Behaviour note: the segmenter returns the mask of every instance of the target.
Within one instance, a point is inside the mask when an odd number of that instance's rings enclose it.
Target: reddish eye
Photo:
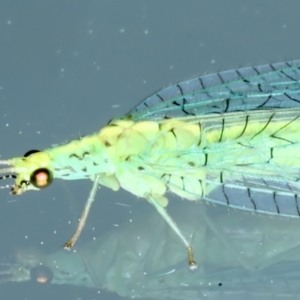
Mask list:
[[[42,168],[40,169],[38,169],[32,173],[30,180],[30,183],[34,186],[38,188],[44,188],[50,185],[53,180],[53,178],[52,171],[51,173],[48,169]]]

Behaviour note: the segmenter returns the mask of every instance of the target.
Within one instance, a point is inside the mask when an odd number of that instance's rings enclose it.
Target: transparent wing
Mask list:
[[[251,212],[256,212],[284,217],[300,218],[300,185],[299,181],[292,180],[286,177],[289,171],[288,168],[282,168],[281,172],[277,171],[271,176],[264,176],[254,172],[258,170],[258,166],[249,166],[245,169],[240,171],[225,169],[215,170],[212,173],[208,172],[205,180],[198,180],[200,186],[205,184],[209,191],[204,195],[194,193],[195,181],[197,180],[188,174],[192,169],[185,168],[181,175],[173,175],[166,172],[162,178],[153,172],[145,172],[146,175],[152,176],[163,181],[170,189],[175,188],[183,191],[199,199],[205,200],[211,203],[224,205],[233,208]],[[153,169],[162,167],[160,165],[156,166],[152,165]],[[261,165],[261,170],[265,167]]]
[[[300,60],[282,62],[252,67],[247,67],[225,71],[193,78],[171,86],[160,91],[149,97],[142,102],[130,111],[124,118],[131,119],[135,121],[144,120],[158,120],[163,118],[180,117],[240,111],[258,110],[274,108],[285,108],[300,107]]]
[[[193,190],[196,184],[192,184],[194,179],[188,175],[197,168],[200,172],[205,172],[205,180],[199,181],[200,186],[206,184],[208,193],[197,196],[207,201],[245,210],[284,216],[300,217],[300,162],[299,158],[300,142],[298,133],[300,129],[300,60],[290,61],[226,71],[194,78],[166,88],[148,98],[132,110],[126,117],[136,120],[157,120],[165,118],[186,118],[185,122],[194,123],[201,122],[201,128],[207,135],[210,129],[218,134],[219,140],[205,147],[183,151],[176,149],[163,154],[167,157],[160,165],[150,160],[147,152],[142,158],[136,157],[137,163],[147,162],[152,168],[150,175],[161,179],[161,174],[153,174],[157,171],[164,170],[162,179],[170,188],[174,187],[196,197]],[[254,123],[257,127],[257,131],[253,136],[245,134]],[[235,137],[231,132],[236,123],[241,126]],[[178,156],[178,163],[168,170],[169,161],[175,162]],[[195,168],[189,167],[186,163],[194,159]],[[268,134],[264,133],[266,128],[275,128]],[[263,138],[254,138],[262,134],[265,134]],[[283,108],[290,108],[289,112]]]

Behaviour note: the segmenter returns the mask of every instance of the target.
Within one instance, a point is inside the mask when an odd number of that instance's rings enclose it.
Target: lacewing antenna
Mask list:
[[[6,165],[11,166],[12,164],[10,160],[0,160],[0,165]]]
[[[13,167],[12,166],[12,162],[11,160],[0,160],[0,165],[2,165],[11,166],[10,168],[8,168],[0,169],[0,174],[9,173],[9,174],[14,173],[16,173],[16,169]],[[5,175],[5,176],[0,177],[0,181],[2,179],[17,178],[16,177],[15,175],[11,175],[11,177],[6,177],[9,175]]]

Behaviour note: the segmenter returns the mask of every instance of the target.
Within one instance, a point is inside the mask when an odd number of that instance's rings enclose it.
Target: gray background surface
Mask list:
[[[297,58],[300,56],[299,21],[300,2],[296,1],[186,1],[180,0],[81,1],[37,0],[17,1],[1,0],[0,7],[0,153],[3,159],[22,155],[30,149],[42,149],[97,131],[113,117],[123,114],[147,96],[161,88],[175,82],[202,73]],[[91,186],[90,181],[57,182],[41,192],[31,192],[18,197],[8,196],[8,190],[1,190],[0,217],[0,259],[8,256],[15,248],[30,245],[50,252],[56,250],[73,232],[75,223],[81,211]],[[100,190],[83,239],[87,239],[95,233],[91,228],[96,227],[96,235],[129,217],[119,209],[115,202],[131,204],[139,200],[123,191],[114,193],[106,189]],[[41,299],[45,292],[29,284],[17,285],[0,286],[0,299]],[[47,294],[51,299],[60,295],[61,299],[98,298],[97,293],[71,287],[49,287]],[[115,299],[116,295],[109,295],[104,299]]]

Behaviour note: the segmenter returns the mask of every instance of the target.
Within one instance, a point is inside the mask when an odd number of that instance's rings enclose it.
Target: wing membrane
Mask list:
[[[193,78],[168,87],[147,98],[128,113],[125,117],[135,121],[146,120],[157,120],[165,118],[181,117],[241,111],[258,110],[276,108],[287,108],[300,107],[300,60],[263,65],[255,67],[246,67],[238,69],[220,72]]]
[[[210,202],[250,211],[256,211],[273,215],[300,217],[300,137],[300,60],[241,68],[193,78],[164,89],[146,99],[124,117],[134,121],[151,120],[167,123],[169,118],[182,118],[184,127],[186,123],[199,124],[201,135],[198,145],[194,145],[189,149],[174,148],[157,153],[151,151],[151,145],[155,145],[155,141],[150,141],[148,149],[143,155],[133,158],[139,163],[148,165],[150,171],[144,171],[149,175],[164,181],[171,190],[191,195],[190,199],[204,199]],[[194,167],[190,167],[187,163],[193,160]],[[160,156],[159,162],[150,158]]]

